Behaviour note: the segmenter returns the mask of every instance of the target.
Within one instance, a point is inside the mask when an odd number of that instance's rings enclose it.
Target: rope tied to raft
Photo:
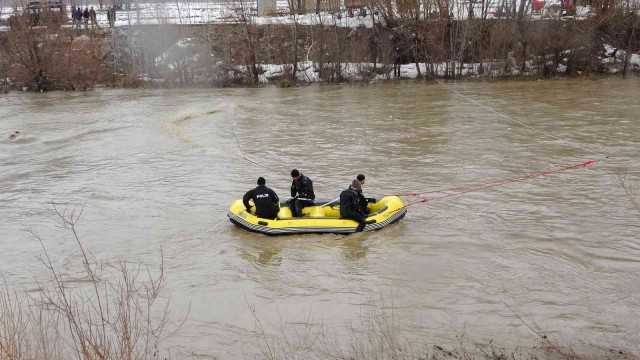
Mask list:
[[[502,179],[490,182],[474,184],[462,187],[450,188],[440,190],[414,193],[398,194],[395,196],[413,196],[420,197],[421,195],[433,193],[442,193],[450,191],[458,191],[456,192],[434,197],[425,198],[411,202],[394,211],[398,211],[413,205],[460,195],[506,184],[524,181],[563,171],[579,168],[583,168],[601,161],[603,159],[593,159],[579,163],[558,168],[541,171],[516,177]]]

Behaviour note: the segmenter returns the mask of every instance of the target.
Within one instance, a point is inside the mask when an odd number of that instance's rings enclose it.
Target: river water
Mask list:
[[[36,259],[42,252],[39,243],[25,229],[33,229],[43,240],[54,263],[67,275],[81,272],[72,235],[58,226],[51,201],[85,209],[78,225],[79,237],[99,260],[123,258],[157,267],[163,250],[167,293],[171,298],[170,328],[189,315],[180,330],[163,342],[175,356],[196,353],[231,359],[260,353],[261,335],[255,320],[260,319],[266,334],[276,336],[279,325],[307,323],[344,335],[371,306],[391,310],[398,329],[418,336],[424,344],[447,344],[462,332],[481,342],[492,340],[503,346],[518,346],[537,338],[514,313],[565,340],[602,343],[623,348],[638,342],[640,327],[640,219],[616,182],[616,170],[627,169],[630,180],[639,181],[640,79],[603,79],[482,83],[391,83],[362,86],[313,86],[296,89],[152,90],[98,90],[87,93],[10,93],[0,98],[0,270],[9,288],[32,289],[34,280],[46,278],[45,267]],[[225,219],[228,207],[263,176],[282,198],[287,196],[292,167],[313,178],[318,199],[334,199],[359,172],[367,175],[366,196],[427,191],[494,181],[580,163],[601,155],[611,157],[594,165],[410,206],[405,220],[379,231],[348,236],[324,235],[269,237],[243,231]]]

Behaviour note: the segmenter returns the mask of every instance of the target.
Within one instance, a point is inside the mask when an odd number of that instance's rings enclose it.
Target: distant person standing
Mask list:
[[[107,18],[109,25],[109,27],[112,27],[113,26],[111,12],[111,5],[107,10]]]
[[[83,18],[84,26],[85,30],[88,30],[89,16],[90,16],[89,13],[88,8],[85,7],[85,9],[83,13]]]
[[[100,29],[100,28],[97,22],[97,15],[95,9],[94,11],[94,7],[91,7],[89,14],[92,29],[94,29],[94,26]]]
[[[107,9],[107,14],[109,25],[110,27],[114,27],[115,23],[115,18],[116,10],[114,6],[110,6],[108,10]]]
[[[76,10],[76,12],[74,15],[74,19],[76,23],[76,29],[80,29],[81,27],[81,26],[83,15],[82,11],[80,7],[79,6]]]

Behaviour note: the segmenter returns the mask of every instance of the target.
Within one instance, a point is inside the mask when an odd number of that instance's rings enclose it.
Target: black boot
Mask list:
[[[366,222],[362,222],[364,223],[359,223],[358,227],[356,228],[355,232],[362,232],[364,229],[366,225]]]

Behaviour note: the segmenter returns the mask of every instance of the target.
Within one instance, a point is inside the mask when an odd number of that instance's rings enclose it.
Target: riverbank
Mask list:
[[[443,19],[373,19],[370,26],[335,26],[335,22],[307,24],[301,22],[260,24],[252,17],[235,17],[226,23],[194,25],[137,25],[87,30],[68,28],[27,27],[17,30],[0,33],[0,75],[5,89],[40,91],[55,90],[87,90],[97,86],[120,87],[216,87],[273,85],[292,86],[320,83],[368,82],[392,79],[473,79],[547,78],[620,74],[624,76],[640,73],[640,17],[634,13],[620,12],[601,17],[595,16],[580,20],[556,19],[552,20],[482,19],[463,20]]]

